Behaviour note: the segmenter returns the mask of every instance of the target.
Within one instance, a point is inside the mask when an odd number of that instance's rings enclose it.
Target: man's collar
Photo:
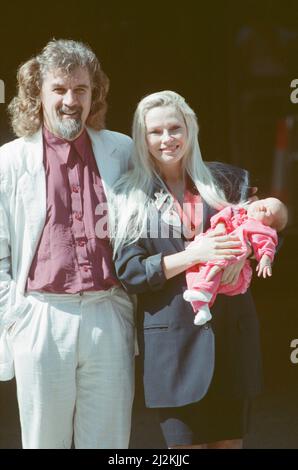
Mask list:
[[[69,155],[70,148],[73,146],[83,161],[86,154],[86,149],[90,147],[91,145],[90,139],[85,128],[81,135],[75,139],[71,141],[67,140],[55,135],[44,126],[43,127],[43,136],[47,144],[53,147],[59,146],[59,148],[64,147],[68,150],[67,155]]]

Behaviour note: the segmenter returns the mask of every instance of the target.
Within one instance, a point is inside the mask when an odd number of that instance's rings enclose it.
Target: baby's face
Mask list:
[[[261,222],[267,226],[271,226],[275,220],[276,217],[279,212],[280,208],[280,204],[278,200],[274,198],[266,198],[268,199],[258,200],[252,203],[248,206],[247,213],[248,216],[257,220]]]

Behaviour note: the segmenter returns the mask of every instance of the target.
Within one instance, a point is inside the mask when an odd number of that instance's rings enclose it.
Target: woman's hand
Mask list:
[[[241,242],[237,236],[229,235],[223,235],[217,232],[210,232],[201,238],[199,238],[194,242],[190,243],[186,249],[191,257],[191,263],[203,263],[214,260],[231,260],[235,259],[235,256],[242,253],[241,246]]]
[[[225,268],[224,269],[219,266],[213,266],[210,270],[206,278],[207,282],[211,281],[219,271],[223,269],[223,273],[221,281],[221,285],[224,284],[229,284],[236,285],[241,271],[242,270],[244,265],[247,258],[251,255],[252,251],[251,247],[247,244],[247,253],[246,258],[240,260],[230,265]]]
[[[221,280],[221,284],[228,284],[235,285],[237,284],[240,273],[244,266],[246,259],[252,254],[252,250],[251,246],[247,244],[247,247],[246,258],[242,259],[231,265],[227,266],[224,270],[223,275]]]
[[[245,263],[246,259],[242,259],[226,267],[224,270],[221,281],[221,284],[227,284],[236,285],[237,282],[241,271],[242,270]]]
[[[210,232],[202,238],[198,238],[193,242],[191,242],[185,250],[171,255],[167,255],[163,257],[162,262],[163,269],[166,279],[170,279],[186,270],[196,264],[212,260],[235,259],[235,255],[242,253],[240,240],[237,237],[228,235],[222,235]]]
[[[258,189],[258,187],[251,187],[250,190],[250,194],[248,200],[251,202],[253,202],[259,199],[257,195]]]

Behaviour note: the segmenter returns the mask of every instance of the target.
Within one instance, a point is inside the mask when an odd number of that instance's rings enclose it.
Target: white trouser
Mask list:
[[[121,288],[113,288],[107,291],[69,295],[32,293],[28,296],[32,306],[15,324],[8,333],[13,351],[22,434],[23,448],[70,448],[73,435],[75,448],[89,448],[118,449],[127,448],[129,443],[132,405],[134,390],[134,327],[132,302]]]

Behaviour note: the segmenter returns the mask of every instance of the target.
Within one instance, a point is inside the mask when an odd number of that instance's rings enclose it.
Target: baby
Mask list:
[[[198,240],[210,231],[229,234],[237,235],[242,243],[243,254],[235,256],[235,260],[216,260],[194,266],[186,271],[187,290],[183,294],[185,300],[191,302],[195,315],[194,323],[201,326],[212,318],[209,307],[213,305],[217,294],[236,295],[245,293],[249,287],[252,276],[252,269],[249,262],[246,258],[248,246],[251,246],[255,257],[258,262],[257,268],[258,276],[268,277],[272,275],[272,265],[278,240],[277,233],[285,228],[287,221],[287,208],[280,200],[271,197],[266,199],[254,201],[247,206],[231,206],[224,208],[210,219],[211,227],[208,231],[199,235],[187,247],[191,249]],[[220,284],[224,268],[231,264],[244,259],[245,263],[236,284]],[[216,265],[222,268],[210,281],[206,280],[211,268]]]

